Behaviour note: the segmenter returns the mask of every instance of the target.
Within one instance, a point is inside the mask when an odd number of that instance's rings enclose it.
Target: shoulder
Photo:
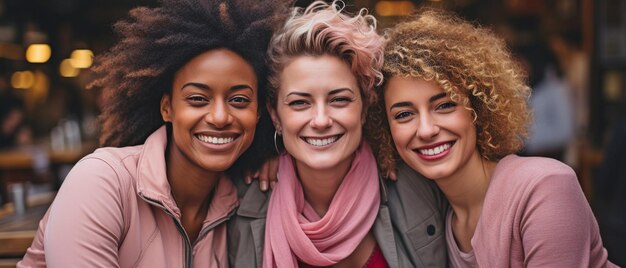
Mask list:
[[[237,213],[237,215],[254,218],[265,218],[270,199],[271,191],[264,192],[260,191],[259,183],[257,180],[253,181],[250,185],[246,185],[242,180],[236,180],[235,184],[237,189],[240,200],[240,204]]]
[[[123,166],[128,165],[128,161],[129,161],[137,163],[139,156],[140,156],[143,145],[137,145],[139,146],[121,147],[122,148],[114,147],[105,147],[97,149],[92,153],[86,156],[77,163],[80,163],[86,160],[99,160],[109,165],[113,168],[119,168]]]
[[[397,173],[398,178],[396,182],[387,181],[387,185],[395,189],[396,192],[402,196],[408,198],[413,197],[427,201],[429,200],[434,201],[441,196],[441,194],[436,184],[419,173],[415,171],[403,163],[399,163]]]
[[[119,191],[120,196],[126,195],[129,190],[133,189],[134,175],[136,173],[138,156],[140,151],[140,146],[118,148],[110,147],[100,148],[79,160],[72,169],[66,178],[61,189],[66,188],[74,188],[83,189],[82,192],[88,192],[88,190],[99,191],[98,188],[110,191],[116,189]]]
[[[484,209],[485,213],[523,213],[522,219],[534,215],[538,215],[537,211],[543,210],[550,211],[562,211],[566,209],[572,209],[577,210],[589,206],[581,189],[574,171],[568,166],[556,160],[539,157],[521,157],[510,155],[501,160],[495,170],[485,200]]]
[[[514,185],[520,187],[535,187],[542,184],[549,183],[577,183],[576,175],[572,168],[559,161],[553,159],[541,157],[522,157],[514,155],[509,155],[501,160],[496,167],[492,179],[493,186],[501,186],[509,188]]]
[[[443,195],[434,182],[428,179],[402,163],[398,168],[398,178],[396,182],[386,180],[384,184],[387,190],[389,214],[391,221],[398,236],[398,246],[416,263],[421,263],[427,266],[433,266],[437,267],[445,264],[446,257],[445,250],[444,223],[444,214],[447,203]]]
[[[235,267],[261,267],[260,262],[262,258],[264,241],[266,217],[267,210],[270,198],[270,192],[265,193],[260,191],[258,181],[254,181],[251,185],[247,185],[241,180],[236,180],[236,183],[240,199],[240,205],[235,215],[228,222],[228,251],[230,264]]]

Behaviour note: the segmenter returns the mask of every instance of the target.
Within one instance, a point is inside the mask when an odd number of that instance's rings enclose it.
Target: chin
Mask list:
[[[307,159],[303,161],[298,161],[302,164],[314,170],[325,170],[337,167],[337,166],[342,162],[333,160],[331,161],[326,157],[322,157],[318,158],[313,158]]]

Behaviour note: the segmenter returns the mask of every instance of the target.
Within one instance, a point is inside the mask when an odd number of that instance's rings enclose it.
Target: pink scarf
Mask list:
[[[377,215],[380,204],[380,196],[377,166],[371,150],[367,144],[362,142],[347,174],[334,196],[330,206],[323,218],[319,217],[310,205],[305,200],[302,186],[296,174],[292,158],[289,154],[281,154],[279,161],[279,180],[274,189],[270,199],[266,223],[263,267],[298,267],[298,260],[307,264],[317,266],[328,266],[333,265],[349,256],[356,248],[371,228]]]

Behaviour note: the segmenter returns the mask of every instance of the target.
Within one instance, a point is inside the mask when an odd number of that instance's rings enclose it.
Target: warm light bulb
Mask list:
[[[32,44],[27,48],[26,53],[26,60],[31,63],[43,63],[47,62],[50,58],[51,54],[51,49],[49,45],[45,44]]]
[[[71,63],[71,59],[64,59],[60,64],[60,66],[59,71],[61,76],[66,77],[75,77],[79,75],[80,70],[74,67]]]
[[[35,77],[33,73],[30,71],[19,71],[14,73],[11,77],[11,84],[13,88],[20,89],[28,89],[32,87],[35,81]]]
[[[72,52],[70,58],[70,64],[75,68],[83,69],[84,68],[88,68],[92,65],[93,61],[93,57],[94,55],[92,51],[87,49],[77,49]]]
[[[413,2],[409,1],[379,1],[375,7],[376,13],[382,16],[403,16],[411,14],[415,9]]]

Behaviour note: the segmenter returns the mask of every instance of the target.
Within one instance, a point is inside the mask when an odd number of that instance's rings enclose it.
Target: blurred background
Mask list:
[[[522,154],[552,157],[567,163],[577,172],[583,191],[594,209],[611,261],[626,267],[626,247],[626,118],[626,1],[620,0],[390,0],[346,0],[347,9],[353,11],[366,7],[379,21],[379,29],[390,27],[423,6],[452,10],[467,19],[489,28],[504,38],[520,63],[527,68],[533,96],[529,101],[535,115],[531,136]],[[98,90],[85,87],[93,78],[90,68],[94,57],[105,52],[117,40],[111,25],[135,6],[157,6],[157,0],[0,0],[0,267],[14,267],[30,244],[38,224],[67,173],[78,160],[98,147],[99,123]],[[297,6],[307,6],[311,1],[296,1]]]

